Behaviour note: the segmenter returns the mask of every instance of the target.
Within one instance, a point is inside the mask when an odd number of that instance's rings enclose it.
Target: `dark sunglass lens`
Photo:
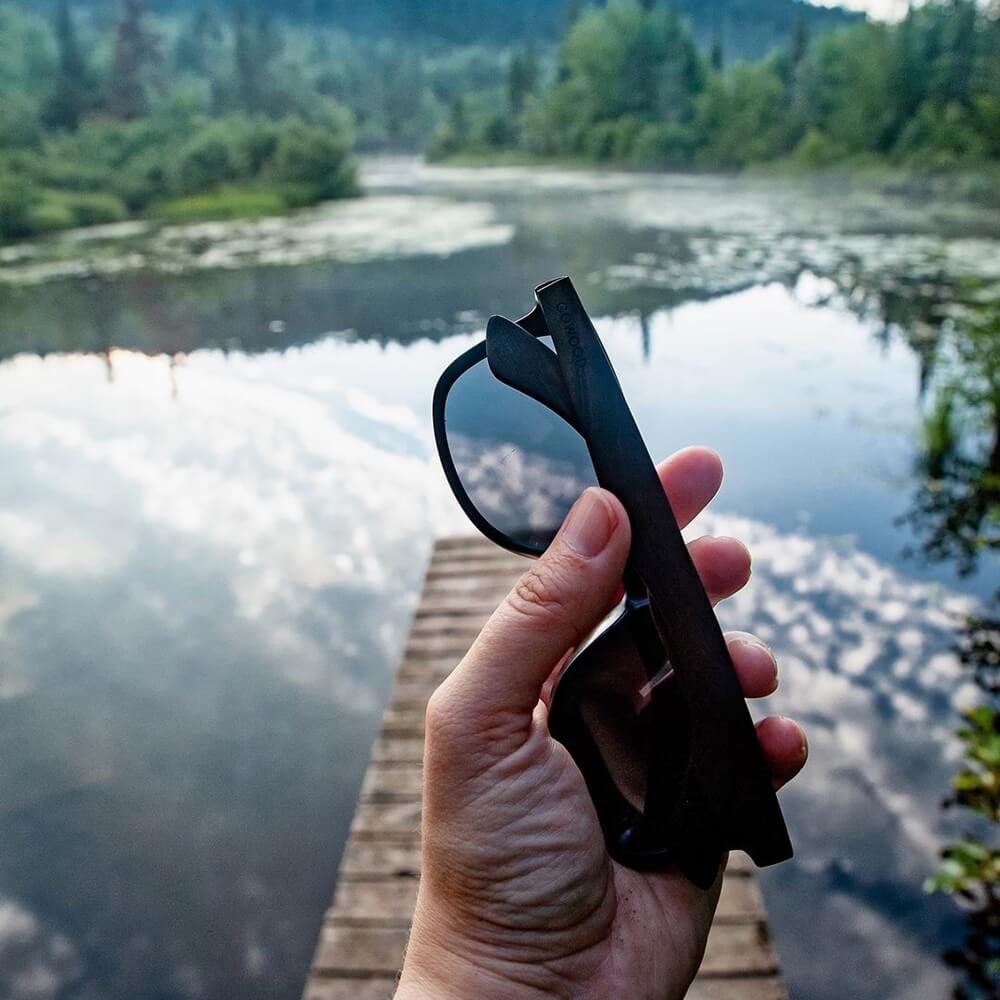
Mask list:
[[[629,620],[619,616],[571,663],[556,689],[552,709],[553,735],[561,739],[560,728],[565,724],[568,732],[578,732],[582,740],[579,746],[585,756],[595,755],[613,788],[639,813],[643,812],[647,782],[647,750],[641,716],[648,700],[645,693],[648,675],[632,637]],[[577,760],[578,764],[586,771],[586,760]]]
[[[444,413],[449,451],[462,486],[474,506],[491,526],[519,546],[541,552],[548,546],[574,501],[585,488],[597,482],[584,440],[563,420],[533,399],[495,380],[485,359],[460,376],[448,393]]]

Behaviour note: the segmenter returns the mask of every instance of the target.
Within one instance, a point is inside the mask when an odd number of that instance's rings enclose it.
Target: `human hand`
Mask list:
[[[593,488],[578,501],[548,551],[528,570],[491,618],[465,658],[432,697],[427,711],[423,813],[422,880],[397,1000],[432,998],[676,998],[684,995],[700,964],[722,883],[702,892],[677,872],[639,873],[611,861],[583,778],[566,749],[548,735],[546,701],[549,682],[570,652],[599,622],[616,600],[631,539],[626,512],[611,494]],[[686,525],[715,495],[723,478],[719,457],[705,449],[685,449],[661,465],[659,473],[680,525]],[[703,538],[691,543],[692,557],[713,604],[741,589],[750,577],[750,554],[736,539]],[[804,733],[790,720],[771,718],[757,725],[758,736],[776,787],[791,779],[803,766],[807,753]],[[726,638],[745,696],[752,698],[771,694],[777,685],[777,667],[770,651],[751,635],[731,632]]]

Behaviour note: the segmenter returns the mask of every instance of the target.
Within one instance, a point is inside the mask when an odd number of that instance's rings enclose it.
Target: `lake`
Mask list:
[[[599,328],[654,456],[697,442],[717,448],[728,466],[722,494],[694,530],[739,535],[755,554],[752,584],[719,610],[726,628],[753,628],[776,648],[784,678],[768,709],[800,718],[810,731],[811,764],[782,798],[797,858],[762,875],[771,924],[793,997],[940,998],[953,980],[939,954],[962,937],[957,907],[921,889],[961,819],[939,808],[958,763],[957,710],[977,697],[954,652],[963,623],[1000,585],[997,558],[967,551],[946,490],[928,489],[921,430],[936,384],[968,360],[954,344],[967,320],[1000,311],[1000,219],[973,207],[919,204],[822,182],[503,169],[445,169],[389,158],[365,164],[367,198],[308,211],[293,219],[161,228],[133,223],[0,250],[0,994],[14,998],[296,998],[301,988],[434,534],[471,532],[438,471],[428,414],[434,382],[447,363],[482,336],[488,315],[527,312],[536,283],[570,273]]]

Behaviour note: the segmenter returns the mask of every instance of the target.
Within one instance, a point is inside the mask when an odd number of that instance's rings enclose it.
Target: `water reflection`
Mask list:
[[[920,457],[920,479],[909,519],[920,535],[919,554],[929,562],[952,562],[964,577],[974,573],[981,560],[1000,550],[1000,309],[985,301],[970,303],[937,328],[934,376],[927,379],[923,451]],[[961,1000],[994,996],[1000,987],[1000,894],[997,872],[997,829],[1000,813],[997,785],[1000,767],[996,752],[1000,687],[1000,589],[996,590],[989,611],[967,616],[959,649],[962,665],[982,693],[974,710],[965,715],[958,733],[964,748],[962,767],[943,806],[962,810],[962,838],[943,850],[941,867],[929,884],[950,892],[965,912],[966,932],[962,945],[945,951],[945,960],[959,971],[954,995]]]
[[[745,536],[756,554],[751,589],[722,609],[727,627],[755,627],[775,645],[787,669],[778,708],[806,719],[814,742],[811,771],[785,798],[799,860],[767,875],[768,906],[792,992],[813,998],[942,996],[951,976],[936,957],[942,941],[961,941],[961,922],[949,902],[919,891],[955,821],[937,803],[956,765],[955,710],[979,696],[954,655],[956,627],[996,588],[996,558],[985,551],[965,577],[961,560],[902,560],[937,536],[953,541],[955,502],[929,508],[920,498],[963,497],[990,469],[964,444],[921,465],[917,442],[958,349],[957,322],[978,304],[987,316],[996,303],[996,240],[982,219],[930,219],[898,206],[680,179],[431,172],[421,180],[433,198],[413,197],[412,170],[376,178],[381,194],[405,196],[412,228],[404,246],[282,267],[127,273],[33,286],[6,283],[0,302],[0,760],[0,992],[16,997],[296,997],[330,888],[364,762],[433,531],[469,531],[435,467],[428,417],[431,388],[444,365],[480,337],[486,314],[524,312],[537,279],[567,270],[575,275],[654,454],[702,440],[725,454],[729,476],[716,513],[701,528]],[[462,242],[423,254],[419,240],[431,216],[472,219]],[[373,224],[356,245],[390,239]]]
[[[280,388],[261,371],[229,371],[224,364],[185,369],[182,398],[171,403],[163,364],[119,351],[110,388],[98,360],[19,360],[0,369],[0,587],[2,591],[0,751],[8,765],[0,773],[0,887],[9,904],[0,992],[12,996],[292,996],[310,956],[317,920],[326,904],[364,759],[420,575],[419,552],[429,535],[424,462],[383,450],[346,430],[335,412],[352,404],[333,389]],[[407,496],[412,503],[390,507],[388,498]]]

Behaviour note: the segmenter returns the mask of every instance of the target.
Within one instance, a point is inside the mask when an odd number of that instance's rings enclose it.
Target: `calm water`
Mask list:
[[[720,610],[726,627],[754,628],[777,647],[785,673],[772,708],[808,723],[813,754],[807,773],[782,796],[798,857],[764,877],[773,929],[793,995],[811,998],[942,997],[951,979],[937,955],[962,932],[953,906],[920,890],[954,821],[938,807],[958,758],[950,736],[958,707],[976,697],[952,653],[962,617],[1000,585],[998,565],[985,557],[964,577],[957,559],[920,556],[936,525],[918,474],[921,417],[963,311],[1000,309],[1000,221],[978,213],[775,183],[579,174],[424,170],[402,160],[369,166],[369,199],[305,214],[299,221],[148,231],[133,226],[0,251],[0,971],[0,994],[17,998],[292,998],[298,996],[434,532],[469,531],[441,480],[432,451],[428,401],[439,370],[480,336],[489,313],[521,314],[539,280],[570,272],[595,316],[654,455],[697,441],[717,447],[727,461],[727,484],[698,529],[741,535],[756,554],[752,586]]]

